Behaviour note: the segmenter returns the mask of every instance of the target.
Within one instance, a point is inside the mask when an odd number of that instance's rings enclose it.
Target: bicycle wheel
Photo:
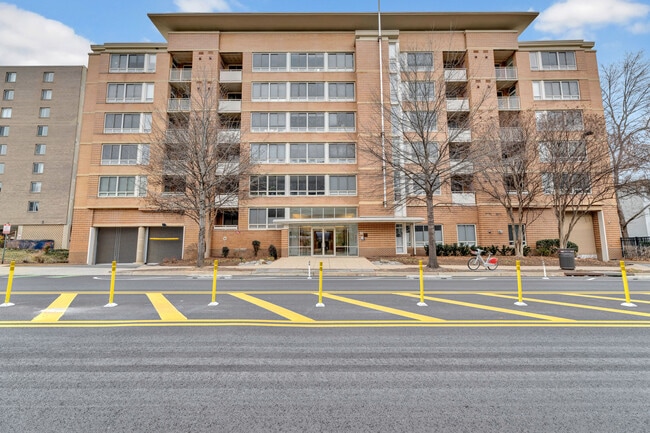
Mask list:
[[[470,270],[476,270],[479,268],[480,264],[478,257],[474,257],[469,259],[467,265]]]
[[[488,261],[486,264],[487,269],[493,271],[491,270],[496,270],[498,266],[498,261],[490,262]]]

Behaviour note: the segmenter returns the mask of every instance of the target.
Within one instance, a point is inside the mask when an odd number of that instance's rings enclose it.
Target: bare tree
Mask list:
[[[206,73],[193,77],[191,84],[173,88],[168,112],[161,113],[166,119],[166,128],[155,132],[156,139],[151,143],[151,159],[148,176],[149,185],[148,204],[158,211],[182,214],[194,221],[198,227],[196,267],[202,267],[210,239],[211,227],[218,209],[236,207],[240,192],[239,185],[246,168],[247,158],[240,158],[239,120],[219,113],[219,105],[223,92],[211,74]]]
[[[557,226],[560,248],[566,248],[571,232],[582,217],[592,212],[594,206],[598,205],[611,198],[614,193],[612,177],[612,168],[609,157],[604,119],[596,114],[585,114],[580,110],[556,110],[537,113],[537,138],[539,142],[539,154],[542,186],[557,220]]]
[[[650,197],[648,179],[650,172],[650,61],[644,57],[644,52],[627,53],[623,60],[603,67],[601,73],[601,87],[609,140],[609,150],[612,163],[621,232],[624,237],[628,237],[628,224],[646,211],[650,203],[637,209],[631,214],[627,215],[623,213],[622,201],[631,197]]]
[[[504,112],[500,114],[499,128],[489,128],[482,136],[482,151],[475,154],[474,162],[477,179],[477,190],[481,191],[503,206],[512,227],[515,253],[516,256],[523,256],[523,244],[525,237],[525,228],[531,225],[543,212],[543,190],[538,156],[539,150],[534,112]]]
[[[467,69],[466,51],[443,51],[443,70],[434,69],[434,50],[429,47],[425,49],[412,49],[402,53],[398,60],[391,63],[391,92],[389,108],[380,112],[379,108],[383,107],[381,96],[377,96],[377,119],[383,122],[366,126],[366,132],[359,149],[382,163],[387,176],[393,176],[394,202],[386,205],[396,207],[425,203],[428,226],[429,268],[438,268],[435,234],[435,206],[452,204],[441,199],[441,188],[445,187],[465,191],[472,191],[471,142],[471,129],[482,121],[486,102],[494,90],[489,84],[478,84]]]

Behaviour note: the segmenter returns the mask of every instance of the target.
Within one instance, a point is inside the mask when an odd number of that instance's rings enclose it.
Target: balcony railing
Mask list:
[[[170,98],[168,101],[168,111],[171,112],[189,111],[191,103],[189,98]]]
[[[496,79],[499,80],[517,80],[518,78],[517,68],[513,67],[498,67],[500,68],[495,68]]]
[[[511,96],[507,97],[498,97],[498,109],[503,111],[512,110],[520,110],[520,98],[516,96]]]
[[[450,166],[451,170],[455,173],[472,173],[474,170],[474,165],[471,161],[466,161],[452,160],[454,159],[450,160]]]
[[[469,205],[475,205],[476,203],[475,192],[452,192],[452,204]]]
[[[466,69],[462,68],[456,68],[452,69],[444,69],[444,75],[445,81],[467,81],[467,73]]]
[[[448,128],[448,137],[451,142],[471,142],[471,131],[468,129]]]
[[[447,101],[447,111],[469,111],[469,100],[466,98],[447,98],[446,103]]]
[[[192,69],[188,68],[181,69],[170,69],[170,82],[187,82],[191,81],[192,75]]]
[[[242,70],[220,70],[220,83],[242,83]]]
[[[499,135],[501,140],[505,142],[519,142],[523,140],[524,136],[523,129],[518,127],[502,127],[499,131]]]
[[[220,100],[218,106],[218,111],[221,113],[241,113],[241,106],[242,100]]]
[[[218,132],[218,138],[219,142],[224,143],[239,143],[241,140],[241,129],[225,129]]]

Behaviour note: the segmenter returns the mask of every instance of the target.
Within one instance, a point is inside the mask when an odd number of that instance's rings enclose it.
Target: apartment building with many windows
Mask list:
[[[11,239],[34,240],[53,240],[55,248],[68,248],[72,211],[72,204],[76,166],[76,157],[81,126],[81,110],[85,86],[86,68],[82,66],[0,66],[0,220],[12,226]]]
[[[602,113],[596,56],[592,43],[581,41],[519,42],[518,36],[536,18],[536,13],[382,13],[380,34],[377,13],[149,14],[150,18],[167,42],[93,45],[89,59],[70,260],[77,263],[150,262],[187,256],[195,248],[197,225],[179,213],[152,212],[146,201],[152,187],[147,178],[150,151],[156,130],[175,126],[175,115],[192,109],[192,92],[198,91],[197,79],[214,70],[213,82],[220,87],[219,115],[228,120],[228,134],[240,141],[240,157],[250,161],[255,169],[241,175],[239,198],[221,207],[210,229],[208,250],[217,257],[225,246],[234,254],[252,251],[251,242],[258,239],[263,250],[274,244],[282,256],[392,256],[398,254],[423,254],[429,230],[433,230],[438,243],[476,245],[509,245],[514,235],[503,208],[473,188],[472,174],[460,168],[450,181],[441,184],[436,195],[437,212],[434,227],[429,227],[422,202],[398,200],[403,194],[418,195],[417,189],[402,185],[394,172],[363,150],[380,118],[378,108],[405,97],[406,87],[400,65],[414,66],[421,73],[441,77],[448,99],[433,134],[453,134],[452,153],[460,155],[478,134],[460,120],[480,98],[483,102],[480,115],[498,120],[529,110],[544,118],[571,113],[581,119],[582,113]],[[579,245],[581,254],[607,259],[621,255],[615,202],[604,200],[578,222],[571,240]],[[552,209],[544,209],[542,217],[525,229],[528,243],[557,236]],[[433,89],[425,85],[415,92],[418,99]],[[382,134],[397,134],[387,123]]]

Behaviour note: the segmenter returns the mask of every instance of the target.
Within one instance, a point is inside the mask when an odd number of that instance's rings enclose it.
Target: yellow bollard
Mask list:
[[[11,293],[15,268],[15,261],[11,261],[10,266],[7,285],[6,291],[5,302],[2,304],[0,304],[0,307],[8,307],[13,306],[16,304],[10,302]]]
[[[111,274],[111,278],[109,294],[109,303],[104,306],[106,307],[114,307],[118,305],[114,302],[115,277],[116,273],[116,261],[112,261]]]
[[[323,262],[321,261],[319,265],[319,287],[318,298],[318,302],[315,307],[324,307],[324,305],[322,301],[323,297],[323,286],[322,282],[323,272]]]
[[[214,260],[213,271],[212,295],[211,301],[208,306],[216,306],[220,304],[216,301],[217,274],[218,272],[218,260]]]
[[[625,265],[624,261],[620,261],[620,265],[622,278],[623,282],[625,297],[625,302],[621,304],[622,306],[631,307],[637,307],[637,305],[631,302],[630,294],[629,289]]]
[[[527,306],[527,304],[523,302],[523,295],[521,277],[520,262],[518,259],[516,262],[517,286],[518,284],[518,301],[514,303],[514,305],[521,306]]]
[[[427,305],[424,301],[424,288],[423,267],[423,263],[421,259],[419,262],[419,267],[420,287],[420,302],[417,303],[418,306],[427,306]]]

